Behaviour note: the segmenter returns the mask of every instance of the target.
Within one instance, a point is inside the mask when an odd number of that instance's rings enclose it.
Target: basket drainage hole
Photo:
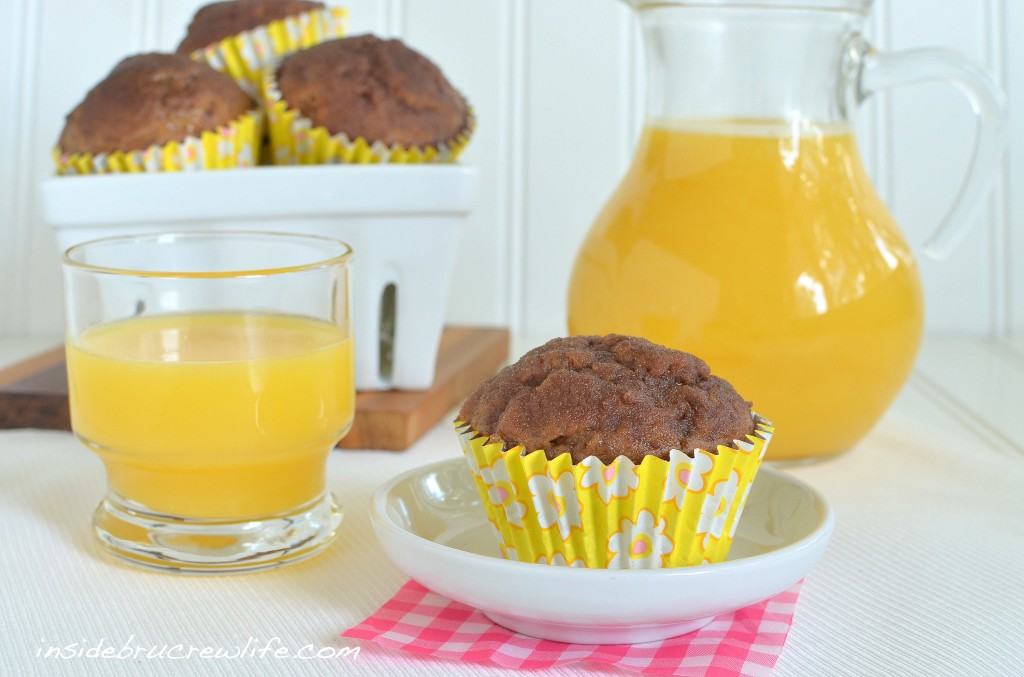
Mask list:
[[[394,367],[394,350],[397,319],[397,288],[394,283],[390,283],[383,288],[380,307],[379,330],[379,370],[380,378],[385,381],[391,381]]]

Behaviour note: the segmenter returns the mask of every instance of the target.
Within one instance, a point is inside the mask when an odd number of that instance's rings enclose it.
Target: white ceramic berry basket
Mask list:
[[[61,252],[77,243],[103,237],[177,230],[270,230],[328,236],[348,242],[354,249],[352,296],[357,357],[356,381],[359,389],[423,389],[431,385],[456,250],[458,227],[472,209],[477,189],[477,169],[458,165],[326,165],[295,167],[265,167],[224,171],[60,177],[43,180],[41,190],[44,218],[53,229]]]

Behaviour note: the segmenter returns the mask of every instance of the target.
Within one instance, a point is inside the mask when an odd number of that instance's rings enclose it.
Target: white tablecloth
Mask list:
[[[339,539],[322,557],[280,571],[221,578],[179,577],[133,570],[106,557],[90,533],[90,512],[104,490],[101,464],[68,434],[18,430],[0,436],[0,675],[68,674],[83,675],[475,675],[504,674],[499,669],[420,660],[363,646],[358,657],[300,658],[295,653],[331,652],[357,643],[337,637],[340,631],[365,617],[398,588],[404,577],[384,558],[368,523],[366,507],[372,488],[401,470],[458,454],[450,429],[440,425],[407,453],[336,452],[330,461],[329,482],[346,509]],[[933,398],[911,386],[873,434],[856,449],[831,462],[791,470],[823,491],[837,511],[837,528],[829,551],[806,582],[790,639],[776,675],[1016,675],[1024,673],[1024,457],[1016,450],[988,445]],[[126,645],[152,651],[174,647],[231,651],[248,647],[249,658],[134,659],[41,657],[51,645],[73,654],[100,646],[121,649]],[[547,671],[544,675],[614,674],[589,666]],[[278,649],[287,650],[291,657],[272,657]],[[251,653],[269,645],[262,658]]]

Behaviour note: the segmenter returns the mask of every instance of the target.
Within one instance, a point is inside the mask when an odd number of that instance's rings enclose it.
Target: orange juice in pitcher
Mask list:
[[[930,63],[932,77],[958,78],[983,114],[998,122],[999,94],[983,76],[955,68],[959,62],[939,51],[888,55],[873,53],[856,33],[869,3],[852,0],[806,0],[786,3],[725,1],[707,4],[637,1],[648,45],[648,117],[631,168],[595,222],[578,255],[569,288],[569,327],[571,334],[627,333],[697,354],[754,401],[755,408],[778,426],[771,457],[777,460],[828,456],[848,448],[864,435],[885,410],[908,375],[921,337],[923,312],[921,284],[911,250],[866,175],[848,119],[848,108],[874,88],[914,79],[914,69]],[[1000,145],[999,124],[983,128],[974,167],[959,201],[932,246],[948,250],[981,192]]]
[[[701,355],[778,424],[786,455],[806,456],[825,445],[850,446],[883,411],[907,375],[920,338],[922,319],[921,289],[915,265],[906,244],[863,171],[852,134],[844,128],[819,128],[788,136],[782,122],[724,121],[650,126],[643,134],[637,163],[592,230],[575,267],[571,293],[570,331],[583,334],[615,331],[641,336]],[[857,270],[855,275],[830,275],[828,270]]]

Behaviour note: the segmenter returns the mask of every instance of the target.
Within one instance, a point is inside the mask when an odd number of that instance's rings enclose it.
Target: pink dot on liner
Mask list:
[[[679,469],[678,474],[678,480],[681,486],[688,486],[691,473],[690,469],[684,467]]]
[[[646,554],[648,550],[648,546],[645,540],[641,539],[637,539],[633,544],[631,549],[631,553],[635,555],[642,555]]]
[[[610,482],[614,479],[615,475],[615,470],[614,466],[610,466],[606,467],[603,474],[605,482]]]
[[[498,503],[505,503],[509,496],[509,492],[503,487],[495,487],[495,493],[498,498]]]

